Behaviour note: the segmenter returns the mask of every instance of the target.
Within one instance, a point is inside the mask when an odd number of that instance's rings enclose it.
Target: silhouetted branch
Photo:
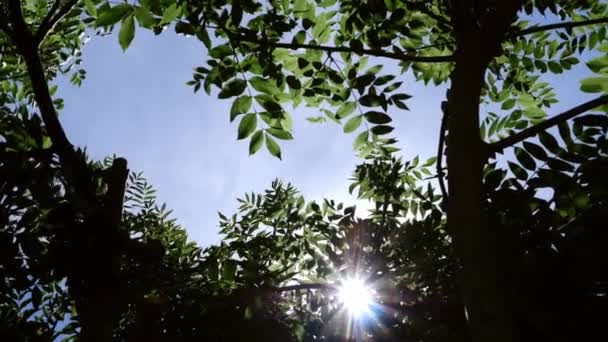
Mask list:
[[[603,95],[593,100],[591,100],[571,109],[553,117],[538,124],[494,143],[488,144],[488,153],[491,155],[496,153],[500,153],[506,148],[512,146],[545,130],[568,120],[576,116],[601,105],[608,104],[608,95]]]
[[[231,35],[235,40],[244,41],[266,46],[277,48],[283,48],[293,50],[301,49],[318,50],[329,52],[348,52],[360,55],[368,55],[387,58],[404,61],[415,62],[438,63],[453,62],[453,55],[438,56],[418,56],[399,53],[389,52],[382,50],[360,49],[356,49],[349,47],[316,45],[308,44],[288,43],[274,42],[241,35],[231,34]]]
[[[445,135],[447,127],[447,113],[444,109],[442,117],[440,128],[437,154],[436,169],[439,186],[442,194],[442,202],[443,204],[447,203],[448,196],[445,183],[444,176],[443,159],[445,140]]]
[[[527,29],[521,30],[510,35],[510,37],[517,37],[539,32],[552,30],[564,28],[568,29],[576,27],[607,23],[608,23],[608,17],[594,19],[582,21],[574,21],[562,22],[551,24],[539,26],[531,27]]]
[[[45,17],[40,24],[38,31],[39,32],[41,32],[48,28],[55,14],[59,8],[61,3],[61,0],[54,0],[54,1],[51,7]]]
[[[271,291],[280,293],[285,292],[300,290],[312,290],[316,289],[321,290],[333,290],[337,289],[337,286],[333,284],[319,283],[309,283],[305,284],[301,284],[279,287],[271,288]]]
[[[28,76],[27,73],[20,73],[18,74],[9,76],[2,78],[0,78],[0,82],[4,81],[15,80],[23,78]]]
[[[306,283],[300,284],[279,287],[252,287],[242,288],[237,290],[227,297],[230,297],[238,300],[247,299],[256,296],[266,296],[274,294],[280,294],[291,291],[310,290],[336,290],[337,286],[333,284],[321,283]],[[220,299],[224,296],[209,296],[207,300],[215,300]]]
[[[40,111],[48,133],[57,151],[61,158],[72,158],[66,155],[74,153],[73,148],[66,135],[58,119],[52,100],[38,53],[37,48],[33,41],[33,37],[26,24],[22,13],[21,0],[9,0],[8,5],[9,11],[13,24],[15,43],[20,54],[24,57],[26,64],[29,76],[31,80],[35,99],[38,104]]]
[[[126,186],[126,182],[128,175],[127,160],[123,158],[115,158],[111,167],[108,169],[105,181],[106,181],[108,188],[105,199],[106,209],[106,213],[111,227],[116,227],[120,224],[122,216],[125,190]]]
[[[425,3],[423,2],[415,2],[411,1],[406,4],[417,10],[425,14],[439,23],[444,25],[448,27],[452,27],[451,22],[446,18],[440,15],[434,13],[428,8],[427,8]]]
[[[35,41],[37,46],[62,18],[77,4],[78,0],[69,0],[64,6],[60,7],[61,0],[55,0],[51,8],[41,23],[35,35]]]

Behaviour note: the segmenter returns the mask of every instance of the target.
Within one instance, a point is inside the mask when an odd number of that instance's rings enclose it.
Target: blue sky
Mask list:
[[[248,156],[248,141],[236,141],[236,123],[229,123],[230,100],[219,100],[202,92],[196,94],[184,83],[190,80],[193,68],[205,64],[207,59],[204,47],[194,39],[176,35],[169,31],[158,37],[138,29],[134,42],[127,52],[122,53],[115,36],[95,37],[84,48],[84,65],[88,76],[80,88],[63,83],[58,94],[66,101],[60,116],[72,143],[86,147],[93,158],[100,159],[113,153],[126,157],[132,170],[141,171],[157,189],[160,200],[174,210],[174,216],[187,230],[191,238],[203,245],[217,242],[217,211],[232,214],[237,206],[236,198],[247,192],[264,190],[275,177],[291,182],[301,190],[307,199],[330,198],[352,204],[355,200],[347,191],[351,174],[358,161],[352,149],[353,134],[345,135],[340,126],[332,123],[314,124],[304,121],[305,117],[319,115],[312,109],[299,109],[294,112],[294,141],[282,142],[283,160],[271,157],[264,148],[254,156]],[[445,94],[445,88],[428,87],[409,81],[403,90],[415,96],[408,103],[410,111],[393,111],[395,134],[406,158],[418,155],[425,158],[435,154],[440,116],[439,105]],[[560,86],[556,89],[561,101],[550,113],[554,113],[590,98],[576,91],[585,68],[581,66],[574,71],[576,78],[561,75],[548,77]],[[387,60],[370,61],[370,66]]]

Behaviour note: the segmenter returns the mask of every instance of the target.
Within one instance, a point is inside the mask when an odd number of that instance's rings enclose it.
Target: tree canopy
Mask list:
[[[608,255],[603,245],[608,237],[601,220],[608,214],[608,74],[607,5],[601,1],[292,0],[274,1],[236,0],[147,0],[118,2],[98,0],[5,0],[0,5],[0,254],[0,318],[0,334],[12,340],[255,340],[491,341],[586,340],[605,335],[601,318],[606,309]],[[116,30],[120,47],[127,49],[141,28],[161,35],[170,30],[199,39],[210,59],[195,68],[189,87],[233,102],[228,117],[237,124],[237,139],[249,139],[250,155],[264,148],[281,159],[281,142],[293,139],[290,106],[308,105],[321,114],[308,119],[311,123],[334,122],[353,135],[353,148],[361,157],[349,190],[376,205],[367,218],[357,217],[355,208],[331,201],[307,202],[294,186],[276,180],[264,194],[245,194],[235,215],[220,214],[222,243],[202,249],[188,240],[184,229],[175,223],[140,173],[129,172],[125,158],[92,161],[70,142],[57,115],[63,104],[48,83],[62,73],[79,86],[87,74],[80,66],[86,35],[101,36]],[[447,97],[436,105],[443,113],[436,156],[401,160],[391,122],[396,112],[406,110],[411,95],[402,91],[405,81],[448,85]],[[374,288],[372,320],[352,320],[335,294],[340,282],[356,275]],[[546,74],[564,74],[582,61],[594,75],[572,84],[590,99],[559,114],[552,109],[558,101]],[[399,67],[399,75],[382,70],[387,62]]]

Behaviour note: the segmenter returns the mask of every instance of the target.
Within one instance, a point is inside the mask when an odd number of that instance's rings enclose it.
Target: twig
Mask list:
[[[300,290],[311,290],[315,289],[324,290],[334,290],[338,287],[333,284],[319,283],[307,283],[305,284],[300,284],[281,287],[274,287],[269,289],[273,292],[286,292]]]
[[[406,54],[402,54],[384,51],[385,50],[356,49],[348,47],[315,45],[308,44],[286,43],[266,41],[241,35],[231,35],[236,40],[245,41],[261,45],[262,46],[268,46],[276,48],[282,48],[294,50],[300,49],[319,50],[329,52],[349,52],[361,55],[368,55],[393,59],[397,60],[413,62],[438,63],[452,62],[454,59],[452,55],[438,56],[415,56]]]
[[[0,82],[4,81],[8,81],[20,79],[28,76],[27,73],[18,73],[20,74],[12,75],[2,78],[0,78]]]
[[[52,5],[47,14],[42,21],[39,26],[38,32],[40,32],[44,29],[48,27],[52,21],[53,18],[60,6],[61,0],[55,0]]]
[[[411,2],[406,2],[406,5],[410,5],[412,8],[417,10],[425,14],[439,23],[451,28],[452,26],[451,22],[446,18],[441,16],[441,15],[433,13],[429,8],[427,8],[424,2],[417,2],[409,1]]]
[[[576,116],[601,105],[608,104],[608,95],[603,95],[566,111],[549,119],[529,128],[494,143],[488,144],[488,154],[491,156],[496,153],[501,153],[506,148],[514,145],[524,140],[534,136],[545,130],[568,120]]]
[[[576,27],[592,25],[606,23],[608,23],[608,17],[604,17],[602,18],[594,19],[582,21],[572,21],[555,23],[546,25],[531,27],[527,29],[521,30],[513,33],[508,36],[509,38],[522,36],[534,33],[564,28],[568,29]]]
[[[29,76],[31,80],[36,102],[37,102],[48,133],[60,157],[66,158],[68,154],[73,153],[73,148],[66,135],[58,119],[52,100],[45,77],[43,68],[39,58],[36,45],[32,44],[33,37],[24,20],[20,0],[9,0],[8,4],[10,15],[13,21],[13,27],[16,39],[15,44],[19,52],[25,59]]]
[[[39,27],[35,35],[35,41],[36,45],[42,42],[49,32],[52,31],[55,25],[77,4],[78,0],[69,0],[57,13],[57,10],[61,1],[60,0],[56,0],[46,16]]]

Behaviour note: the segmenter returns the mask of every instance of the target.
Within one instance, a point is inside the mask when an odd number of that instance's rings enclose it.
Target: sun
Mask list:
[[[338,298],[350,315],[354,318],[359,318],[369,313],[371,307],[373,303],[371,288],[361,279],[357,278],[351,278],[343,281],[338,289]]]

